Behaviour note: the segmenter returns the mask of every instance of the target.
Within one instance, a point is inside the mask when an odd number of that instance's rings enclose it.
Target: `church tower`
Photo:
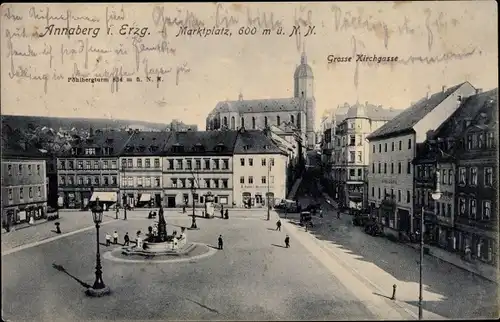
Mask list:
[[[312,68],[307,63],[307,57],[304,49],[301,56],[301,64],[296,69],[294,75],[294,98],[303,98],[304,109],[306,113],[306,132],[308,148],[314,148],[315,142],[315,110],[314,87],[314,78]]]

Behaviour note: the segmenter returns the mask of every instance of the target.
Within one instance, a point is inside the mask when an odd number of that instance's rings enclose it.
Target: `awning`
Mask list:
[[[115,192],[94,192],[91,197],[90,201],[96,201],[97,198],[99,198],[99,201],[110,202],[117,202],[117,193]]]
[[[151,199],[151,194],[142,194],[139,201],[142,202],[149,202]]]
[[[363,201],[363,195],[360,193],[351,193],[349,196],[349,200],[353,201],[354,202],[359,202]]]

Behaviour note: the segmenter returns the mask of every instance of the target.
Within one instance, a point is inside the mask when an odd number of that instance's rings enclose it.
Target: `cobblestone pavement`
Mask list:
[[[316,200],[321,201],[324,212],[324,218],[314,218],[315,226],[307,232],[327,247],[343,262],[354,271],[358,272],[362,279],[372,286],[373,292],[390,298],[393,284],[397,284],[397,298],[399,303],[415,314],[418,312],[419,272],[419,251],[407,246],[393,242],[381,237],[373,237],[363,232],[361,228],[352,225],[352,217],[346,214],[342,215],[340,221],[336,215],[336,211],[321,197]],[[424,317],[431,318],[440,316],[448,318],[491,318],[498,317],[497,287],[494,283],[430,256],[424,258],[423,274],[424,292],[423,297]],[[302,190],[302,195],[299,199],[304,206],[313,201],[317,195],[313,193],[308,196]],[[298,215],[288,216],[292,222],[298,221]]]
[[[95,231],[90,230],[2,257],[2,282],[4,318],[11,320],[64,321],[94,320],[149,320],[349,320],[372,319],[376,318],[358,298],[320,264],[316,257],[299,243],[294,242],[289,250],[283,247],[285,232],[274,231],[275,216],[271,222],[259,217],[248,220],[228,219],[199,220],[200,230],[187,231],[188,240],[204,243],[212,246],[216,245],[219,234],[224,237],[224,249],[207,258],[183,263],[120,263],[103,259],[103,280],[111,289],[112,295],[97,299],[84,296],[85,285],[94,281],[95,251]],[[125,231],[145,230],[153,220],[136,220],[109,222],[101,232],[101,239],[106,231],[118,231],[121,239]],[[190,217],[168,219],[168,232],[190,224]],[[100,246],[102,255],[115,247]],[[62,266],[64,271],[54,268]]]

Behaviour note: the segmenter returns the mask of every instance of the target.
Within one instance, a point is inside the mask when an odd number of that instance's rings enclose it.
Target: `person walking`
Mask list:
[[[219,235],[218,242],[218,249],[221,250],[223,249],[223,242],[222,235]]]
[[[229,219],[228,209],[226,209],[225,212],[225,219]]]
[[[289,248],[290,246],[290,239],[288,235],[286,235],[285,240],[284,240],[286,248]]]
[[[106,246],[110,246],[111,242],[111,235],[108,233],[106,233],[105,238],[106,242]]]
[[[118,244],[118,235],[117,231],[114,231],[113,236],[113,244]]]
[[[224,217],[224,210],[222,207],[220,211],[221,219],[225,218]]]
[[[130,239],[128,233],[127,231],[124,237],[124,246],[129,246],[130,244]]]
[[[276,231],[281,231],[281,222],[279,219],[276,224]]]

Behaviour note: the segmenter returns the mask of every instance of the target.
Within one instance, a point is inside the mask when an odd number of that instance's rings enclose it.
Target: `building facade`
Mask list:
[[[287,153],[274,144],[272,140],[260,131],[251,131],[240,131],[234,151],[233,164],[233,186],[234,200],[236,207],[257,208],[272,206],[280,200],[286,199],[287,187],[287,179],[288,157]]]
[[[237,101],[225,101],[219,102],[206,119],[206,130],[215,130],[223,128],[234,130],[241,128],[252,129],[263,129],[272,125],[280,126],[284,123],[289,122],[299,129],[303,137],[302,141],[306,143],[307,148],[313,149],[315,145],[315,133],[314,124],[316,104],[314,96],[314,78],[311,67],[308,65],[305,53],[303,53],[301,59],[301,63],[296,69],[294,75],[294,96],[290,98],[244,100],[241,93]]]
[[[443,86],[441,91],[430,96],[424,98],[399,114],[367,137],[370,144],[370,165],[368,173],[369,188],[370,192],[368,199],[372,212],[380,214],[383,222],[388,229],[388,233],[400,231],[414,231],[416,227],[414,224],[414,204],[413,200],[414,182],[413,160],[416,155],[416,145],[425,141],[429,131],[434,131],[458,109],[463,98],[475,94],[475,89],[470,83],[466,82],[447,89]]]
[[[95,201],[97,197],[107,206],[117,203],[119,194],[119,177],[120,173],[119,160],[119,155],[129,139],[133,136],[133,132],[118,131],[120,132],[109,131],[111,132],[100,132],[86,139],[75,142],[69,153],[58,157],[57,162],[59,198],[63,202],[59,206],[65,208],[69,208],[84,209],[88,207],[90,202]]]
[[[6,149],[2,149],[3,156],[2,161],[2,222],[4,226],[9,226],[24,222],[30,222],[31,219],[35,220],[45,218],[47,213],[47,199],[46,164],[42,155],[38,156],[34,153],[29,157],[25,155],[20,155],[21,150],[11,153]]]
[[[330,172],[325,177],[329,179],[326,184],[331,192],[332,196],[340,204],[352,208],[360,209],[367,207],[368,199],[368,186],[367,179],[368,167],[370,163],[369,158],[369,146],[366,140],[367,136],[397,114],[398,110],[384,109],[379,106],[370,105],[367,101],[364,105],[358,103],[349,107],[346,114],[337,117],[331,124],[336,126],[333,128],[327,128],[324,133],[325,143],[323,151],[327,156],[322,160],[328,159],[324,172]]]
[[[163,184],[164,198],[163,205],[168,208],[188,206],[192,206],[194,201],[195,207],[204,207],[208,201],[228,207],[233,207],[233,189],[232,185],[233,167],[233,150],[239,131],[224,130],[226,131],[186,132],[172,132],[163,151]]]
[[[119,160],[120,168],[119,183],[120,181],[120,202],[122,206],[127,205],[133,207],[161,207],[163,198],[163,164],[162,155],[169,138],[174,132],[135,132],[128,141],[120,154]]]

